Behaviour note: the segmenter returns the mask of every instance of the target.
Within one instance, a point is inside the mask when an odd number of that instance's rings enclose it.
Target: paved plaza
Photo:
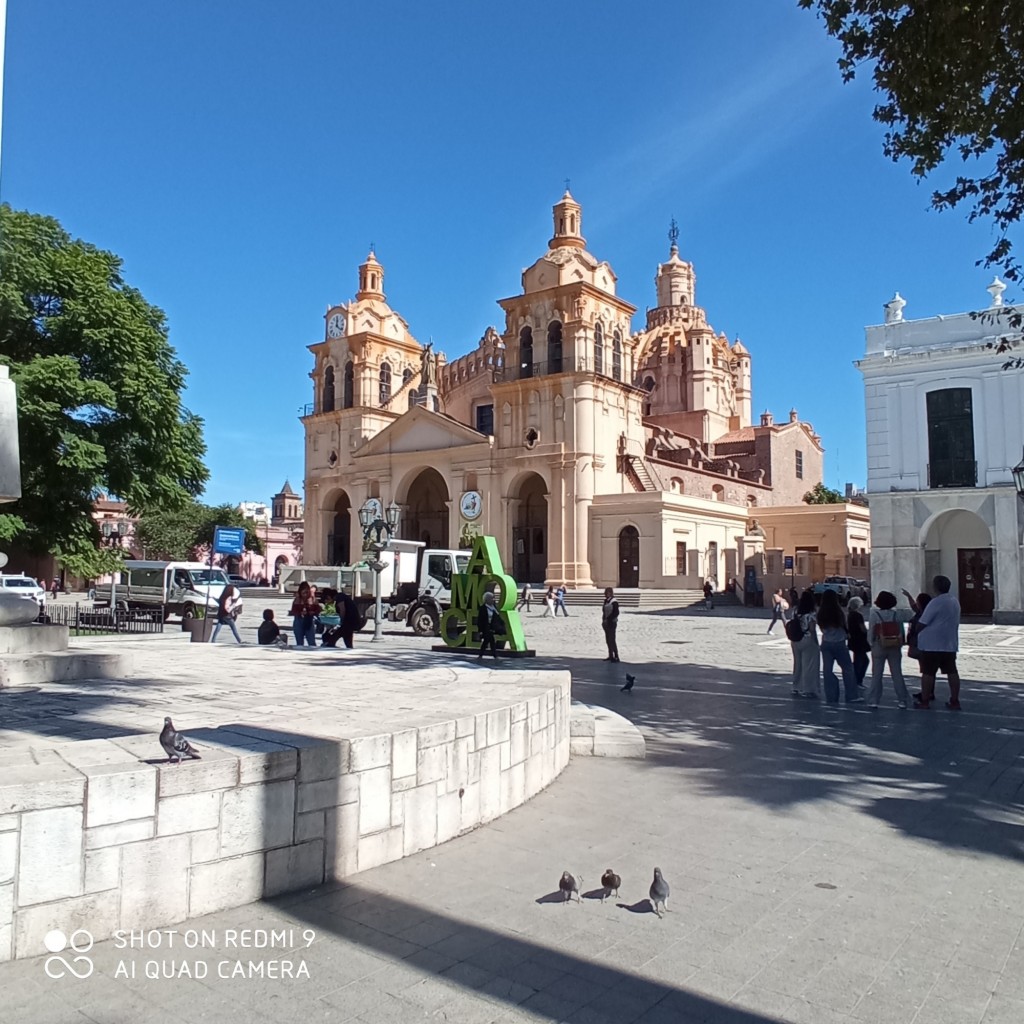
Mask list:
[[[879,712],[791,699],[789,645],[782,635],[766,637],[767,615],[724,608],[711,612],[623,611],[619,630],[621,665],[604,664],[598,609],[570,605],[570,619],[526,618],[526,637],[539,653],[532,667],[570,669],[574,697],[618,711],[639,725],[648,741],[646,761],[578,757],[548,789],[520,808],[460,839],[332,885],[187,921],[176,932],[101,942],[86,952],[95,967],[87,979],[48,977],[43,957],[0,965],[0,1018],[39,1024],[93,1024],[303,1021],[626,1024],[630,1022],[965,1024],[1024,1022],[1024,760],[1024,628],[966,626],[962,633],[963,712],[897,710],[890,684]],[[289,650],[280,659],[305,659],[319,698],[335,679],[339,706],[361,696],[384,714],[401,689],[401,665],[429,663],[429,642],[395,631],[377,646],[360,634],[356,654]],[[206,654],[237,717],[246,714],[243,667],[254,652],[226,647]],[[385,699],[361,686],[361,664],[399,665]],[[656,864],[673,890],[663,919],[651,913],[646,894]],[[582,877],[582,905],[561,906],[556,883],[565,868]],[[623,877],[620,895],[601,903],[599,875],[609,866]],[[255,601],[243,620],[243,637],[253,638],[259,610]],[[480,670],[480,679],[523,670],[513,662]],[[181,682],[180,702],[201,701],[191,679]],[[625,670],[638,678],[633,694],[620,693]],[[4,715],[17,706],[14,694],[0,697]],[[456,686],[472,687],[472,676],[459,673]],[[164,643],[170,672],[176,643]],[[33,731],[22,721],[19,742]]]

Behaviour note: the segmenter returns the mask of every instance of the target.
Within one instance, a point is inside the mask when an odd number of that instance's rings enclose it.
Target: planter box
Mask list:
[[[190,618],[183,621],[183,629],[191,634],[190,642],[195,643],[210,642],[216,621],[213,617],[201,618]]]

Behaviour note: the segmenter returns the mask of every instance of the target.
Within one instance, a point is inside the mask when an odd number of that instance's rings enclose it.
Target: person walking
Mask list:
[[[703,589],[705,605],[706,610],[713,610],[713,598],[714,588],[710,580],[706,580]]]
[[[602,625],[609,655],[603,660],[610,662],[619,662],[616,634],[619,615],[619,606],[614,597],[614,591],[610,587],[605,589],[602,610]]]
[[[568,617],[568,614],[565,603],[566,592],[566,588],[563,583],[555,592],[555,614],[560,609],[565,617]]]
[[[297,646],[301,647],[305,643],[310,647],[315,647],[315,628],[316,616],[321,612],[321,607],[317,601],[308,581],[301,581],[291,607],[290,613],[293,618],[293,631]]]
[[[800,597],[794,613],[786,626],[787,637],[790,639],[793,656],[793,696],[812,699],[818,698],[820,694],[820,650],[817,636],[814,597],[810,591],[805,591]]]
[[[834,704],[839,702],[839,686],[833,665],[838,664],[842,673],[844,688],[844,699],[847,704],[860,703],[864,699],[859,692],[847,643],[848,633],[846,619],[836,591],[829,590],[824,592],[816,618],[817,624],[821,631],[820,649],[823,667],[825,697],[828,704]]]
[[[483,598],[483,603],[478,611],[477,625],[481,638],[478,660],[482,660],[485,651],[490,648],[493,658],[497,661],[498,655],[496,641],[496,634],[503,631],[503,625],[500,613],[495,605],[495,598],[493,592],[486,592]]]
[[[784,598],[782,588],[778,588],[772,595],[772,618],[767,630],[767,634],[771,635],[776,622],[781,621],[785,622],[786,613],[789,609],[789,602]]]
[[[235,585],[229,585],[224,588],[218,601],[217,620],[210,641],[215,643],[222,626],[227,625],[233,634],[238,644],[242,643],[236,624],[236,619],[241,613],[243,602],[240,591]]]
[[[868,706],[872,709],[878,709],[882,692],[882,679],[886,666],[888,666],[897,698],[897,705],[900,710],[907,708],[909,697],[902,671],[902,647],[905,642],[904,626],[897,608],[897,598],[890,591],[879,591],[869,616],[868,626],[871,645],[872,679],[868,694]]]
[[[936,594],[921,613],[917,624],[916,641],[921,669],[922,695],[914,701],[918,709],[927,710],[934,695],[936,676],[940,671],[946,675],[950,691],[950,698],[945,705],[951,710],[961,710],[960,697],[961,682],[956,662],[961,609],[958,601],[951,593],[951,580],[942,574],[934,578],[933,585]]]
[[[555,617],[555,590],[553,585],[548,587],[544,597],[545,609],[542,617]]]
[[[531,592],[529,584],[524,584],[518,599],[515,610],[518,611],[525,607],[526,611],[529,612],[531,607]]]
[[[847,607],[847,628],[848,634],[847,645],[851,654],[855,679],[859,690],[864,689],[864,681],[870,662],[870,641],[866,624],[862,610],[864,602],[860,597],[850,597]]]

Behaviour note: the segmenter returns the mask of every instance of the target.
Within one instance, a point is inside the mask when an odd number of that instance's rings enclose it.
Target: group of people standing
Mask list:
[[[907,709],[911,700],[903,673],[902,659],[904,647],[909,657],[919,661],[922,688],[913,698],[915,708],[927,711],[935,697],[935,680],[940,672],[948,678],[950,694],[946,707],[960,711],[960,679],[956,664],[961,607],[951,592],[951,580],[942,574],[933,579],[934,596],[923,592],[915,598],[904,589],[910,608],[900,609],[895,595],[887,591],[879,592],[865,620],[863,599],[851,596],[844,611],[836,592],[825,591],[818,606],[810,589],[799,596],[794,609],[780,589],[772,597],[773,615],[768,631],[783,620],[793,653],[793,696],[817,700],[824,680],[824,700],[830,704],[839,704],[841,674],[843,700],[848,704],[866,703],[871,710],[880,707],[886,669],[892,681],[898,709]],[[870,686],[863,685],[871,667]]]

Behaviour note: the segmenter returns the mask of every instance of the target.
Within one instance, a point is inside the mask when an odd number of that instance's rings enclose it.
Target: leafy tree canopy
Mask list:
[[[93,576],[113,567],[120,555],[102,548],[91,510],[100,492],[121,497],[133,512],[180,507],[200,493],[207,478],[201,420],[181,405],[187,371],[168,342],[165,315],[122,280],[120,258],[68,235],[56,220],[0,204],[0,361],[8,364],[17,385],[23,497],[0,514],[0,536],[36,553],[53,553],[74,575]]]
[[[142,515],[135,528],[136,545],[142,547],[148,558],[175,560],[206,559],[213,542],[215,526],[240,527],[246,529],[246,548],[260,554],[265,550],[253,521],[245,518],[237,508],[230,505],[209,506],[193,500],[175,509],[154,509]]]
[[[844,495],[837,490],[830,488],[819,482],[808,492],[803,497],[803,502],[809,504],[838,504],[845,503],[846,499]]]
[[[933,209],[950,209],[963,203],[969,206],[969,220],[991,220],[998,237],[983,265],[1000,266],[1007,279],[1020,280],[1021,268],[1013,256],[1008,230],[1021,219],[1024,206],[1024,21],[1020,0],[797,0],[802,8],[816,8],[828,32],[842,44],[843,54],[838,63],[845,81],[852,79],[864,62],[872,62],[874,86],[884,99],[874,109],[874,119],[889,127],[882,151],[894,160],[909,159],[912,173],[922,179],[942,165],[952,150],[968,167],[952,187],[932,192]]]

